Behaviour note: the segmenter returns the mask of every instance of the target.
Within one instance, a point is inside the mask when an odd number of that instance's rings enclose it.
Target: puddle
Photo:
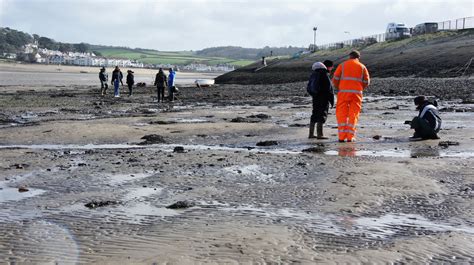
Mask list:
[[[143,200],[148,197],[159,194],[161,193],[163,189],[161,188],[156,188],[146,187],[144,188],[138,188],[127,191],[127,193],[124,198],[124,200],[130,201],[131,200],[136,200],[140,201]]]
[[[52,150],[75,149],[83,149],[87,150],[94,149],[120,149],[139,148],[143,149],[147,147],[139,145],[117,144],[88,144],[84,145],[70,144],[39,144],[37,145],[0,145],[0,149],[11,149],[15,148],[24,149],[37,149]]]
[[[474,234],[474,228],[463,224],[453,224],[431,221],[420,215],[414,214],[395,214],[391,213],[378,217],[359,217],[353,218],[348,216],[326,215],[310,212],[297,211],[290,209],[264,209],[251,206],[239,206],[237,207],[224,207],[219,209],[228,212],[239,212],[246,215],[251,214],[260,217],[275,218],[279,219],[284,218],[299,222],[303,225],[310,228],[316,232],[321,233],[337,235],[358,235],[362,234],[366,237],[375,238],[384,238],[396,235],[402,231],[408,231],[412,230],[421,231],[444,232],[460,232],[470,234]]]
[[[28,191],[24,192],[19,192],[17,186],[22,186],[17,183],[18,182],[37,174],[39,172],[32,172],[22,175],[11,176],[9,181],[0,181],[0,203],[10,201],[8,202],[15,201],[19,201],[28,198],[34,197],[42,194],[46,192],[46,190],[37,189],[28,187]],[[9,187],[11,186],[15,186],[17,187]],[[7,184],[10,183],[10,185]]]
[[[118,215],[126,217],[127,222],[134,223],[138,224],[143,222],[146,218],[151,218],[162,217],[160,218],[176,216],[182,213],[184,211],[179,211],[165,208],[155,207],[148,203],[139,203],[131,206],[121,206],[117,207],[114,211]]]
[[[261,167],[257,165],[249,165],[245,166],[233,166],[224,168],[225,171],[230,172],[237,175],[243,175],[253,177],[258,181],[267,182],[273,182],[272,177],[274,176],[271,174],[266,174],[261,171]]]
[[[358,150],[352,147],[342,147],[337,150],[330,150],[323,153],[327,155],[347,157],[367,156],[374,157],[381,157],[404,158],[412,158],[435,157],[442,157],[465,158],[465,159],[474,157],[474,152],[468,151],[444,151],[436,149],[419,149],[409,150],[405,149],[389,150]]]
[[[24,192],[20,192],[19,193],[18,188],[13,188],[5,186],[0,184],[0,203],[10,201],[19,201],[28,198],[37,196],[42,194],[46,192],[45,190],[30,188],[28,188],[28,191]]]
[[[207,123],[211,121],[204,119],[200,119],[196,118],[190,119],[179,118],[172,120],[175,121],[178,123]]]
[[[114,185],[120,185],[140,180],[151,176],[155,174],[156,173],[135,173],[131,174],[124,174],[110,175],[108,176],[108,180],[109,184]]]

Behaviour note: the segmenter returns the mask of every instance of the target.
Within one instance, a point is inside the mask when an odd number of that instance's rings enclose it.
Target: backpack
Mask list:
[[[307,85],[307,93],[312,96],[314,96],[320,91],[319,82],[320,77],[320,73],[314,72],[311,75]]]

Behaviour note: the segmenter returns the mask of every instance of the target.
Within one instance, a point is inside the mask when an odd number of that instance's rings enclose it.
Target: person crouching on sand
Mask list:
[[[122,82],[123,76],[123,75],[118,66],[116,66],[114,71],[112,73],[111,84],[115,85],[114,86],[114,97],[120,97],[119,82],[123,87],[123,80]]]
[[[418,96],[414,99],[414,103],[417,107],[416,108],[419,112],[418,116],[414,117],[412,121],[406,121],[405,124],[410,124],[411,128],[415,130],[415,132],[413,136],[408,139],[411,141],[416,141],[430,139],[439,139],[437,134],[440,130],[442,121],[439,114],[436,101],[433,103],[429,102],[425,96]]]
[[[308,84],[307,91],[312,97],[312,104],[313,106],[309,130],[309,138],[329,139],[323,135],[323,124],[326,122],[330,103],[333,108],[334,104],[334,92],[329,74],[333,67],[333,62],[329,60],[325,60],[323,63],[317,62],[312,65],[312,73]],[[314,130],[317,123],[317,136],[314,135]]]

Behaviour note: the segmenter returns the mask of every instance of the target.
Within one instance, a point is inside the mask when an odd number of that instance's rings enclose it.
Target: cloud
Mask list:
[[[446,1],[393,0],[389,1],[366,0],[352,1],[267,0],[259,1],[237,0],[224,1],[212,0],[117,0],[113,1],[71,0],[0,0],[0,25],[49,37],[61,42],[85,42],[95,44],[149,48],[161,50],[195,50],[213,46],[234,45],[249,47],[278,46],[306,46],[313,42],[313,26],[318,26],[317,42],[321,44],[383,32],[387,23],[392,21],[405,22],[410,26],[425,21],[440,21],[453,18],[472,15],[473,2],[468,0]]]

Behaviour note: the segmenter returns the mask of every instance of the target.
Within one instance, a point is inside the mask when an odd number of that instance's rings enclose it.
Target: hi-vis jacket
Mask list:
[[[366,67],[356,59],[349,59],[340,65],[336,70],[334,74],[333,82],[334,86],[338,89],[338,92],[359,94],[362,95],[362,91],[369,85],[370,79],[368,71]]]

